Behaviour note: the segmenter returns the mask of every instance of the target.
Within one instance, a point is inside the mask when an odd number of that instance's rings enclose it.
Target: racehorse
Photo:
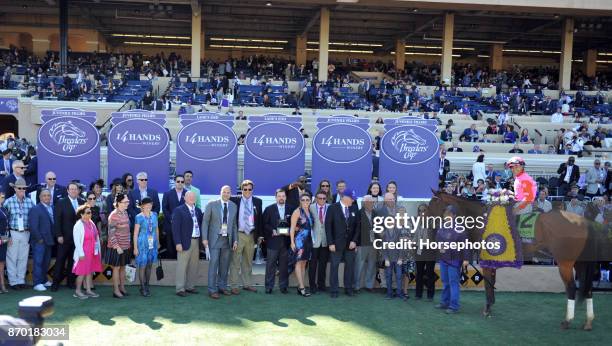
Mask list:
[[[568,301],[567,306],[566,317],[561,323],[561,329],[568,329],[574,316],[576,292],[580,300],[586,298],[587,310],[586,321],[583,330],[592,330],[592,323],[594,319],[592,295],[592,283],[595,276],[597,261],[611,261],[612,247],[610,229],[602,227],[584,217],[569,212],[558,210],[554,210],[538,215],[535,222],[535,238],[532,244],[523,244],[523,254],[533,254],[544,249],[551,253],[559,267],[559,272],[564,285]],[[428,206],[428,216],[441,216],[445,208],[449,205],[454,205],[457,209],[457,216],[485,216],[488,207],[482,202],[452,195],[442,192],[435,192]],[[483,312],[483,316],[490,316],[492,306],[495,302],[494,285],[495,285],[496,269],[482,267],[485,280],[486,302]],[[481,230],[471,229],[470,234],[470,241],[481,241]],[[590,202],[587,208],[587,214],[596,214]],[[578,290],[575,283],[575,277],[578,281]]]

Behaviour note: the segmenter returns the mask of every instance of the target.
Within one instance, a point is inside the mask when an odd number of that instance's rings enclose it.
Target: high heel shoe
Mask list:
[[[113,298],[122,299],[124,298],[124,296],[118,295],[117,294],[113,292]]]
[[[311,294],[308,292],[307,292],[305,288],[299,288],[297,289],[298,295],[300,295],[304,297],[309,297]]]
[[[129,293],[128,295],[127,291],[120,290],[121,294],[125,297],[129,296]]]

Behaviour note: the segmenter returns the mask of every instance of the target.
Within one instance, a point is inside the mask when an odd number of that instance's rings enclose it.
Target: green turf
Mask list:
[[[109,287],[99,287],[100,298],[81,301],[72,297],[72,293],[66,289],[51,294],[55,299],[55,314],[48,320],[49,324],[69,323],[70,327],[70,345],[152,345],[156,344],[241,345],[385,345],[474,344],[495,345],[522,344],[608,344],[612,322],[612,294],[597,294],[594,299],[596,318],[593,332],[586,332],[579,329],[584,320],[584,304],[577,307],[576,317],[571,330],[561,331],[558,326],[565,313],[565,297],[561,294],[517,293],[499,293],[492,318],[485,319],[479,315],[484,297],[482,292],[462,292],[462,313],[450,316],[434,309],[434,303],[423,301],[384,300],[382,294],[362,293],[352,299],[342,295],[333,301],[327,294],[304,298],[297,296],[294,289],[286,296],[277,291],[272,295],[243,292],[240,296],[225,297],[215,302],[202,293],[182,298],[175,296],[172,287],[152,287],[152,298],[138,297],[136,288],[129,288],[131,296],[124,300],[112,299]],[[32,295],[33,291],[12,292],[0,296],[0,314],[15,314],[18,300]]]

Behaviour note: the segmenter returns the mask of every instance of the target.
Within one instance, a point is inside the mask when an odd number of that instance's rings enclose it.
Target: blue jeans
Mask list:
[[[33,243],[32,246],[33,268],[33,285],[44,284],[48,281],[47,278],[47,272],[49,268],[51,253],[51,247],[43,243]]]
[[[392,277],[393,273],[395,273],[396,285],[396,295],[401,298],[402,292],[402,266],[397,264],[395,261],[391,261],[389,267],[385,267],[385,271],[387,291],[387,296],[393,296],[393,292],[392,288],[393,284]]]
[[[441,297],[440,304],[449,308],[453,310],[458,310],[460,306],[459,302],[460,296],[460,267],[454,267],[443,261],[440,261],[439,263],[441,275],[441,279],[443,284],[443,289]]]

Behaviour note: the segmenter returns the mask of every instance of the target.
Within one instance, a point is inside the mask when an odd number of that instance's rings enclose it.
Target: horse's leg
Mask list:
[[[567,298],[568,298],[567,303],[566,315],[565,320],[561,322],[561,329],[568,329],[572,320],[574,319],[575,305],[576,287],[574,281],[573,269],[574,261],[559,261],[559,269],[560,275],[565,286]]]
[[[496,269],[492,268],[482,268],[485,280],[486,302],[485,307],[482,314],[486,317],[490,316],[491,312],[491,308],[495,301],[495,296],[494,287],[495,283]]]
[[[586,321],[582,328],[586,331],[592,331],[592,323],[594,319],[593,300],[592,289],[592,285],[599,262],[582,262],[582,269],[585,271],[584,276],[584,281],[582,284],[586,286],[580,289],[586,301]]]

